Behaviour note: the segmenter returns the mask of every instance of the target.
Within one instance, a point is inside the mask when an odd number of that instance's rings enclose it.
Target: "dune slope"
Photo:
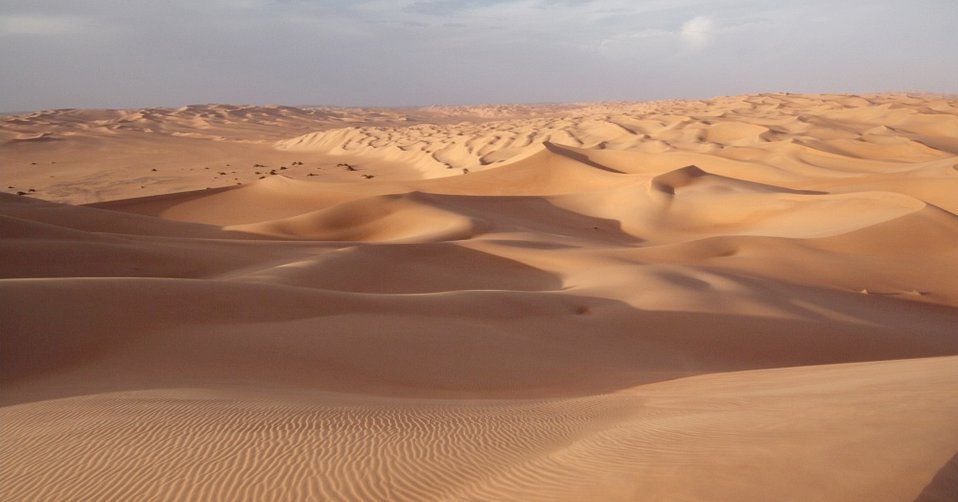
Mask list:
[[[918,95],[766,95],[683,102],[377,110],[209,105],[169,110],[53,111],[3,117],[0,137],[7,192],[0,194],[0,494],[3,500],[180,500],[295,499],[318,500],[947,500],[955,492],[958,406],[958,104],[952,98]]]

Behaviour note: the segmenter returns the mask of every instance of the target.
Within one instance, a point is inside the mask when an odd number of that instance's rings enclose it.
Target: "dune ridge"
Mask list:
[[[745,150],[770,149],[786,145],[809,152],[806,162],[813,163],[818,156],[829,158],[831,154],[863,160],[913,163],[917,160],[931,161],[956,154],[948,134],[955,126],[953,104],[945,100],[925,104],[923,98],[885,95],[863,97],[856,101],[825,95],[813,101],[804,96],[780,95],[760,95],[741,98],[721,98],[705,101],[636,103],[615,107],[587,106],[567,111],[565,115],[518,120],[483,122],[463,122],[452,127],[435,124],[403,126],[357,126],[324,130],[277,142],[277,148],[293,151],[366,156],[398,160],[416,165],[428,176],[443,175],[441,169],[472,170],[507,161],[545,142],[589,149],[633,150],[654,153],[673,151],[697,152],[728,158]],[[891,110],[890,104],[922,104],[906,110]],[[789,116],[789,112],[808,107],[810,115]],[[841,120],[841,126],[854,125],[854,130],[837,126],[836,120]]]
[[[958,441],[958,158],[958,101],[941,96],[913,94],[839,95],[764,94],[691,101],[375,109],[215,105],[135,110],[55,110],[2,117],[0,145],[6,193],[0,193],[0,496],[4,500],[136,499],[155,500],[303,499],[308,500],[949,500]]]

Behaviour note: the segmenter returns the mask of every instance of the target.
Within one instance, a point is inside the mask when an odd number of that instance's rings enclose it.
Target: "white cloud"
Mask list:
[[[711,42],[713,34],[714,24],[712,20],[706,17],[699,16],[685,22],[682,26],[680,33],[681,37],[690,49],[697,50],[702,49],[707,46]]]

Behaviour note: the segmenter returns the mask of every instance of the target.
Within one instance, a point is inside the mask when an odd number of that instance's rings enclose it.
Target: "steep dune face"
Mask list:
[[[3,168],[12,194],[0,194],[0,496],[5,500],[131,499],[648,500],[911,500],[949,494],[958,439],[958,197],[958,102],[940,97],[757,95],[704,101],[516,107],[434,108],[401,111],[207,105],[168,110],[42,112],[3,118]]]

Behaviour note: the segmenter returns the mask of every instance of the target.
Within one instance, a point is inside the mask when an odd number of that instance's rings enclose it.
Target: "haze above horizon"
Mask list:
[[[857,93],[895,91],[958,92],[958,32],[950,25],[958,16],[958,3],[947,0],[890,1],[872,0],[839,5],[817,0],[790,5],[754,0],[675,1],[579,0],[396,0],[235,0],[149,2],[109,0],[91,2],[0,0],[0,64],[6,69],[0,83],[0,112],[59,108],[114,108],[216,103],[361,106],[413,106],[435,104],[528,103],[711,97],[769,91]]]

